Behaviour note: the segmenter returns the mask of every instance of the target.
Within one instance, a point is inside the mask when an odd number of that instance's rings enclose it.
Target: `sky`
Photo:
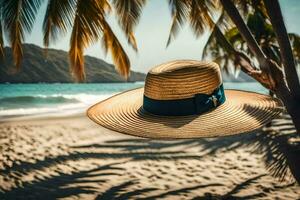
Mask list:
[[[173,41],[166,49],[166,44],[168,37],[171,24],[171,16],[167,0],[149,0],[143,10],[141,18],[139,23],[135,30],[135,34],[138,46],[138,51],[137,53],[128,46],[127,41],[119,27],[114,15],[113,14],[107,19],[115,33],[118,37],[128,55],[131,62],[131,69],[135,71],[146,72],[154,66],[171,60],[180,59],[194,59],[201,60],[202,50],[209,35],[209,33],[205,33],[202,37],[196,38],[188,25],[183,26],[175,41]],[[300,34],[299,18],[300,16],[300,0],[280,0],[282,11],[284,16],[288,31]],[[42,23],[46,8],[46,0],[37,15],[35,24],[31,33],[26,35],[25,42],[43,46]],[[100,41],[85,50],[85,54],[93,56],[105,60],[106,62],[113,63],[109,54],[105,55],[103,51],[100,42]],[[62,37],[55,43],[50,45],[51,48],[61,49],[68,51],[69,47],[70,32],[66,36]]]

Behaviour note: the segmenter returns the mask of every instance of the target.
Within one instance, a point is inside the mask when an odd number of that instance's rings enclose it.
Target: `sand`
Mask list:
[[[300,199],[300,186],[292,179],[287,178],[281,182],[272,176],[266,168],[265,156],[268,150],[261,147],[257,133],[245,134],[234,136],[209,139],[161,141],[137,138],[123,135],[99,127],[84,116],[80,115],[71,117],[46,119],[36,119],[6,122],[0,124],[0,199],[52,199],[56,198],[77,199],[195,199]],[[294,132],[288,119],[282,119],[275,122],[275,129],[283,129],[290,132]]]

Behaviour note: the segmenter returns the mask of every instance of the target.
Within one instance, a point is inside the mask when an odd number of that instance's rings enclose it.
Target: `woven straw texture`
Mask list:
[[[145,88],[134,89],[114,96],[91,107],[87,112],[88,117],[100,125],[109,129],[126,134],[142,137],[160,139],[189,138],[211,137],[224,136],[248,132],[258,129],[282,112],[283,109],[280,101],[265,95],[249,92],[234,90],[225,90],[226,102],[220,106],[209,112],[200,115],[180,116],[159,116],[146,112],[142,107],[143,99],[143,95],[156,99],[176,99],[188,98],[193,96],[197,93],[204,93],[208,94],[222,83],[220,72],[218,65],[214,63],[209,63],[185,60],[166,63],[152,69],[148,74],[146,79]]]
[[[205,94],[209,94],[215,90],[222,82],[221,74],[219,67],[216,63],[212,62],[202,62],[191,60],[182,60],[178,61],[175,61],[163,64],[153,68],[147,75],[145,83],[145,95],[150,98],[154,99],[163,100],[182,99],[186,98],[190,98],[199,93]]]

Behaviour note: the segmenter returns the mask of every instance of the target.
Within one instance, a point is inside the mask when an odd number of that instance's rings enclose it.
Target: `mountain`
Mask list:
[[[21,66],[22,66],[21,71],[17,73],[12,73],[15,69],[13,65],[12,52],[11,48],[5,46],[5,61],[0,63],[0,83],[10,82],[11,83],[37,83],[41,82],[50,83],[70,83],[74,82],[69,70],[69,64],[68,53],[62,50],[48,49],[46,57],[45,54],[45,49],[32,44],[23,44],[23,51],[24,54]],[[124,78],[119,75],[114,68],[114,66],[94,57],[89,56],[85,56],[86,78],[86,83],[111,82],[125,82]],[[145,74],[131,71],[130,75],[129,82],[140,81],[144,81],[145,77]]]

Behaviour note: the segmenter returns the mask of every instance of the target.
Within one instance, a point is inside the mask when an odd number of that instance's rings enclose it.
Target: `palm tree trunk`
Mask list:
[[[272,24],[274,30],[280,47],[280,52],[285,73],[287,82],[290,89],[293,95],[298,99],[300,99],[300,85],[295,63],[291,46],[286,28],[284,23],[283,18],[278,0],[264,0],[264,3]]]
[[[291,117],[296,129],[298,134],[300,133],[300,108],[299,101],[296,99],[292,97],[293,98],[281,98],[287,110]]]
[[[243,38],[247,43],[249,47],[252,52],[257,58],[262,69],[271,75],[273,79],[275,79],[277,83],[276,86],[277,87],[275,92],[278,97],[282,100],[288,112],[291,116],[297,132],[300,133],[300,104],[296,97],[290,92],[285,80],[283,76],[279,75],[277,69],[270,63],[261,49],[254,38],[249,29],[243,20],[237,9],[234,5],[231,0],[220,0],[225,10],[233,22],[234,22]],[[290,154],[286,156],[289,167],[294,177],[299,184],[300,182],[300,157],[299,155],[300,151],[299,144],[296,148],[292,146],[289,148]],[[278,27],[278,36],[279,34],[283,43],[284,40],[284,33],[280,33],[287,30],[279,30],[281,23]],[[291,57],[287,57],[286,60],[290,62]],[[290,54],[287,51],[286,54]]]
[[[285,153],[286,160],[290,170],[296,181],[300,184],[300,155],[300,145],[299,143],[291,144],[289,141],[286,145],[288,150],[286,154]],[[300,133],[300,107],[298,106],[299,102],[288,94],[284,94],[280,93],[283,95],[286,95],[286,98],[280,98],[282,99],[289,114],[290,114],[296,129],[297,133]]]
[[[300,183],[300,172],[299,168],[300,164],[300,155],[299,157],[300,149],[300,145],[299,143],[297,144],[290,144],[289,149],[289,153],[285,156],[287,161],[287,163],[289,167],[290,171],[297,182],[299,185]]]

